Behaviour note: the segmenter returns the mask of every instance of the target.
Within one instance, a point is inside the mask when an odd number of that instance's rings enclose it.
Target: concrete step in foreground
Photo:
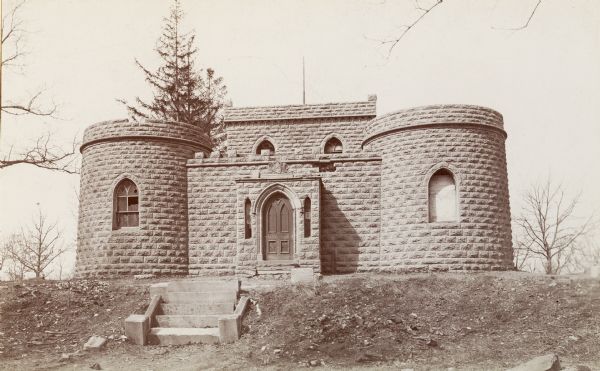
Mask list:
[[[141,344],[180,345],[192,343],[205,343],[212,344],[219,343],[222,339],[226,342],[234,341],[239,337],[238,318],[232,315],[237,304],[240,287],[240,280],[183,280],[179,281],[157,283],[150,286],[150,295],[153,299],[152,304],[145,315],[132,315],[126,322],[126,330],[136,342]],[[148,319],[153,327],[148,332],[147,323]],[[219,330],[219,319],[223,319],[223,327]],[[247,304],[247,298],[243,301],[244,309]]]
[[[183,281],[167,282],[155,284],[150,287],[150,295],[161,294],[165,292],[209,292],[230,291],[239,292],[239,281],[235,280],[226,280],[222,281],[210,280],[192,280],[190,281]]]
[[[159,327],[182,328],[195,328],[218,327],[218,320],[221,314],[212,314],[210,315],[157,315],[156,318]]]
[[[230,302],[225,302],[223,303],[210,303],[206,304],[198,303],[162,303],[160,304],[163,314],[168,315],[186,315],[231,314],[234,310],[234,303]]]
[[[216,344],[219,343],[219,328],[180,328],[158,327],[156,328],[152,328],[148,336],[149,344],[172,345],[182,345],[194,343]]]
[[[163,302],[168,303],[220,303],[231,302],[233,305],[237,299],[237,292],[230,290],[221,290],[223,291],[205,292],[168,292],[162,296]]]

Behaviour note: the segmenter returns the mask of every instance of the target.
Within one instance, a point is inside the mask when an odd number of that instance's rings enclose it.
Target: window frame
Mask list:
[[[244,239],[251,239],[252,237],[251,215],[251,203],[250,199],[246,198],[244,202]]]
[[[255,152],[256,155],[261,155],[261,151],[264,149],[268,149],[270,150],[270,154],[268,155],[272,156],[275,155],[276,151],[276,150],[275,146],[271,140],[265,138],[265,139],[262,140],[257,144]],[[261,148],[265,143],[269,143],[267,144],[271,147],[269,148]]]
[[[429,177],[426,184],[427,200],[427,223],[445,223],[447,224],[452,223],[460,223],[460,210],[459,187],[459,183],[456,174],[451,170],[445,167],[440,167],[435,170]],[[450,176],[454,185],[454,218],[450,220],[437,220],[438,213],[436,212],[436,220],[433,220],[432,207],[432,197],[431,189],[432,181],[435,177],[440,175],[446,175]]]
[[[303,215],[304,233],[304,237],[311,237],[312,235],[312,203],[310,197],[306,196],[303,202]]]
[[[338,137],[334,136],[332,136],[325,141],[323,148],[323,153],[326,154],[342,154],[344,151],[344,147],[343,143]],[[333,144],[334,150],[329,150],[328,147],[332,145],[330,143],[333,141],[337,141],[337,143]],[[340,150],[338,151],[334,149],[337,147],[339,146]]]
[[[138,185],[134,181],[129,178],[123,178],[115,185],[113,193],[113,230],[130,229],[137,229],[140,225],[140,193]],[[129,223],[129,215],[136,215],[137,224]],[[127,222],[123,224],[120,223],[119,215],[127,215]],[[125,199],[126,211],[120,210],[120,200]],[[128,183],[128,188],[125,188],[125,195],[121,194],[122,187],[125,187]],[[135,204],[130,203],[130,199],[137,199]],[[128,209],[133,205],[137,206],[135,210]],[[134,187],[132,191],[129,190],[130,185]]]

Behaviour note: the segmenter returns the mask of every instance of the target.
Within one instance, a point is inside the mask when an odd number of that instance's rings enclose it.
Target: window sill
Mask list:
[[[122,227],[118,229],[113,229],[112,232],[114,234],[138,234],[140,231],[140,227],[138,226],[136,227]]]
[[[429,227],[436,228],[460,228],[461,224],[459,221],[438,221],[434,222],[429,222],[427,223]]]

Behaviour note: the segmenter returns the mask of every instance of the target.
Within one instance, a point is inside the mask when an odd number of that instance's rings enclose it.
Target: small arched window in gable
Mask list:
[[[139,198],[138,189],[135,183],[128,179],[125,179],[119,182],[115,190],[114,205],[114,216],[113,229],[119,229],[123,227],[135,227],[139,226]]]
[[[332,137],[332,138],[328,140],[325,144],[324,149],[324,153],[327,154],[331,154],[342,153],[343,151],[343,147],[342,143],[338,138]]]
[[[309,197],[306,197],[304,201],[304,236],[306,237],[310,237],[311,235],[311,201]]]
[[[274,155],[275,153],[275,148],[273,144],[268,140],[264,140],[257,146],[256,153],[256,154],[263,155]]]
[[[453,176],[451,172],[445,169],[440,169],[430,178],[429,185],[429,222],[450,222],[458,220],[458,210],[456,184]]]
[[[245,239],[248,239],[252,237],[251,222],[251,218],[250,220],[251,214],[251,210],[250,212],[251,206],[251,201],[248,199],[245,200],[244,209],[244,215],[245,235]]]

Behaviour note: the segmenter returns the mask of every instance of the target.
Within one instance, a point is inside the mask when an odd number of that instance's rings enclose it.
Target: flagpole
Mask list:
[[[304,57],[303,55],[302,63],[302,67],[303,89],[303,93],[302,97],[303,101],[303,105],[307,104],[306,103],[305,97],[306,99],[305,92],[305,64]]]

